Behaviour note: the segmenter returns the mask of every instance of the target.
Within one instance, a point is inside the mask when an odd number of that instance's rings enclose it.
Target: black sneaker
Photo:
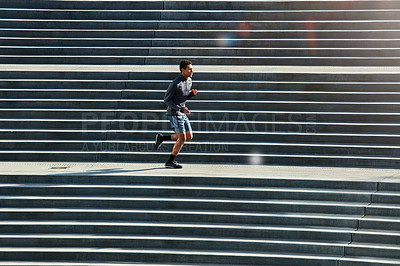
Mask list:
[[[159,132],[156,136],[155,141],[155,150],[158,150],[159,148],[162,144],[162,136],[164,136],[160,133]]]
[[[168,168],[181,169],[182,167],[183,166],[179,165],[177,161],[172,161],[174,162],[167,162],[165,163],[165,167]]]

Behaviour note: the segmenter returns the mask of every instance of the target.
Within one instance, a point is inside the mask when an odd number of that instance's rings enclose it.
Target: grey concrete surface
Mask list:
[[[340,167],[318,167],[284,166],[219,164],[188,164],[182,163],[184,169],[165,169],[163,163],[87,163],[33,162],[0,162],[0,174],[5,175],[46,175],[59,174],[74,175],[78,174],[83,175],[99,175],[160,176],[193,177],[207,177],[207,176],[237,178],[241,177],[252,178],[266,178],[304,179],[327,180],[360,181],[385,182],[400,182],[400,170],[394,169],[338,168]]]

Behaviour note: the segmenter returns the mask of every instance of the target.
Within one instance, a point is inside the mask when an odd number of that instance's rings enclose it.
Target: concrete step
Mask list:
[[[76,2],[72,1],[55,2],[44,0],[37,0],[34,6],[38,8],[51,8],[74,9],[86,9],[90,10],[95,9],[111,10],[126,9],[139,10],[154,9],[177,10],[196,10],[200,9],[219,10],[226,10],[227,6],[225,1],[191,1],[191,3],[182,3],[174,1],[143,1],[127,2],[122,0],[109,2],[110,1],[99,1],[99,3],[93,3],[89,0]],[[343,4],[342,1],[335,0],[330,2],[322,1],[315,1],[312,3],[306,2],[290,1],[285,3],[279,2],[258,2],[248,1],[244,2],[234,1],[229,1],[229,9],[234,10],[257,10],[261,9],[284,10],[291,10],[302,9],[317,10],[321,9],[332,10],[350,10],[363,8],[364,9],[373,9],[385,7],[389,9],[393,9],[400,8],[399,4],[395,1],[386,0],[376,1],[378,0]],[[3,0],[1,5],[5,7],[32,8],[32,3],[28,0],[21,0],[16,3],[11,0]]]
[[[17,236],[0,236],[0,245],[19,248],[39,246],[43,248],[74,248],[78,247],[83,248],[107,248],[112,246],[117,249],[171,249],[184,250],[191,246],[191,250],[203,251],[214,250],[235,252],[239,251],[244,252],[291,253],[295,253],[299,254],[304,253],[308,254],[331,255],[333,256],[342,254],[345,243],[337,243],[325,244],[308,242],[297,242],[266,240],[238,239],[230,238],[223,239],[198,237],[188,237],[140,236],[109,236],[71,235],[34,235],[24,239]],[[45,245],[38,243],[46,241]]]
[[[206,221],[210,223],[270,225],[307,226],[356,228],[358,219],[362,216],[340,215],[331,216],[333,215],[290,213],[286,214],[280,213],[266,213],[234,212],[192,211],[178,210],[174,211],[170,210],[140,210],[96,209],[61,209],[57,210],[53,209],[25,209],[21,208],[15,209],[0,209],[0,217],[5,220],[45,221],[54,220],[77,220],[82,221],[93,220],[112,221],[116,219],[120,221],[155,222],[172,222],[177,220],[187,223],[192,223],[202,221]]]
[[[236,253],[217,251],[205,251],[205,252],[181,250],[169,250],[117,249],[99,249],[101,250],[72,248],[73,249],[58,248],[15,248],[15,252],[11,252],[9,248],[4,251],[0,251],[2,256],[7,260],[21,260],[14,254],[20,254],[25,257],[26,255],[29,261],[43,259],[44,256],[47,261],[53,261],[61,258],[65,261],[84,261],[93,262],[88,257],[95,257],[102,261],[132,262],[137,263],[176,263],[182,260],[189,263],[193,263],[197,265],[206,263],[221,264],[223,263],[245,265],[249,263],[253,265],[264,265],[272,261],[276,265],[291,265],[295,264],[304,265],[309,265],[313,263],[324,263],[324,265],[336,265],[336,261],[341,257],[311,255],[284,254],[262,253],[252,253],[240,252]],[[35,254],[41,254],[41,256],[35,256]]]
[[[260,60],[265,57],[302,57],[307,58],[311,57],[315,58],[324,57],[328,59],[336,57],[340,57],[344,60],[349,57],[354,58],[395,58],[400,56],[400,49],[394,48],[320,48],[316,49],[304,47],[305,48],[286,48],[282,47],[278,48],[224,48],[214,47],[201,49],[194,47],[189,50],[182,47],[157,47],[153,48],[149,47],[93,47],[87,46],[83,47],[61,46],[31,46],[23,45],[6,46],[2,46],[2,56],[10,58],[17,57],[22,57],[51,58],[51,56],[61,56],[66,58],[81,55],[87,57],[91,56],[100,58],[106,56],[113,58],[139,56],[152,58],[156,56],[161,58],[165,57],[169,58],[174,57],[184,56],[193,58],[198,57],[213,58],[211,57],[223,58],[238,58],[238,62],[241,57],[251,58],[255,62],[257,58]],[[382,42],[387,42],[383,39]]]
[[[84,10],[64,9],[50,9],[28,8],[0,8],[0,16],[5,19],[56,19],[61,20],[65,19],[74,20],[135,20],[157,20],[161,19],[161,10],[92,10],[88,9]],[[375,14],[374,10],[373,9],[364,14]],[[365,12],[361,12],[361,15]]]
[[[366,216],[366,218],[360,221],[360,228],[364,230],[377,230],[396,231],[400,231],[399,228],[400,221],[399,217],[383,217],[383,218],[379,216]]]
[[[310,101],[347,102],[351,101],[356,102],[398,102],[400,98],[400,93],[394,92],[384,92],[380,91],[374,92],[337,92],[333,91],[329,92],[301,91],[271,91],[267,90],[245,91],[235,90],[228,93],[224,90],[201,90],[195,99],[198,100],[213,100],[217,99],[226,100],[250,100],[259,101],[263,100],[276,101]],[[28,100],[33,98],[46,100],[55,99],[91,100],[95,99],[104,100],[108,99],[116,101],[121,100],[145,99],[152,100],[162,100],[167,89],[161,90],[148,90],[144,89],[138,90],[127,89],[123,90],[98,90],[94,89],[90,90],[75,89],[71,90],[64,89],[32,89],[28,90],[22,89],[0,89],[3,98],[14,99]]]
[[[285,21],[308,20],[326,21],[333,20],[343,20],[345,21],[369,19],[375,20],[384,19],[398,19],[398,9],[377,9],[359,10],[355,9],[351,10],[311,10],[269,10],[237,10],[233,11],[229,10],[218,10],[218,12],[206,10],[188,10],[186,9],[181,11],[163,10],[161,13],[161,20],[220,20],[222,16],[223,20],[252,21],[278,20]],[[41,13],[37,14],[40,18]],[[130,17],[136,17],[134,14]],[[8,12],[12,14],[12,10]]]
[[[365,20],[354,21],[331,20],[327,21],[320,21],[311,21],[311,27],[321,30],[364,30],[368,29],[373,30],[398,30],[398,26],[393,24],[398,20],[373,20],[369,21]],[[161,20],[158,25],[158,29],[173,29],[178,30],[190,28],[194,28],[212,30],[229,30],[238,29],[238,24],[242,21],[228,21],[230,20],[220,21],[216,20],[212,21],[169,21]],[[272,30],[299,29],[303,29],[307,27],[307,24],[310,24],[310,20],[292,21],[289,20],[285,21],[268,20],[266,21],[249,21],[251,29],[258,30],[263,30],[268,29]],[[71,27],[75,24],[68,23],[63,26],[59,23],[53,24],[60,28]],[[15,24],[6,23],[7,27],[15,28]],[[38,21],[38,25],[44,25]],[[109,27],[116,23],[110,23]],[[134,24],[130,26],[133,27],[137,25]],[[18,28],[24,28],[23,26]],[[123,26],[126,26],[122,23]]]
[[[165,20],[222,20],[220,19],[235,21],[254,21],[277,20],[289,21],[298,20],[317,20],[321,21],[328,20],[357,20],[370,19],[374,20],[385,19],[397,20],[399,9],[372,9],[330,10],[258,10],[220,10],[216,11],[212,10],[187,9],[179,10],[125,10],[103,10],[87,9],[83,10],[75,9],[56,9],[24,8],[0,8],[0,14],[2,18],[25,19],[68,19],[91,20],[95,19],[108,20],[156,20],[160,19]]]
[[[186,223],[138,223],[122,221],[105,222],[95,221],[43,221],[7,221],[7,224],[0,223],[0,233],[5,234],[64,234],[72,231],[76,234],[100,234],[123,235],[149,235],[172,236],[210,237],[233,238],[275,239],[288,239],[292,240],[299,239],[312,241],[331,242],[349,242],[351,234],[355,229],[320,228],[310,228],[279,226],[233,225]]]
[[[210,132],[230,132],[234,131],[241,132],[246,132],[250,135],[265,132],[308,133],[335,133],[350,134],[354,133],[361,134],[378,134],[382,133],[399,135],[398,123],[387,124],[369,123],[327,123],[312,121],[243,121],[237,120],[230,121],[224,120],[220,121],[210,120],[199,120],[191,119],[192,128],[197,131]],[[80,130],[84,131],[89,130],[109,130],[118,131],[135,130],[166,131],[170,130],[170,122],[165,119],[161,120],[150,120],[130,119],[136,114],[132,114],[126,119],[98,119],[96,114],[89,114],[85,117],[83,114],[81,119],[0,119],[5,129],[12,130],[12,129],[23,130]],[[114,116],[107,116],[111,118]]]
[[[41,38],[34,37],[30,38],[24,37],[0,37],[2,46],[53,46],[57,47],[61,46],[80,47],[132,47],[161,47],[218,47],[220,42],[225,40],[229,41],[232,39],[233,44],[227,46],[235,46],[243,48],[256,48],[260,47],[281,48],[298,48],[305,47],[309,48],[310,40],[306,38],[292,39],[248,39],[222,38],[217,39],[213,38],[189,38],[185,39],[167,38],[113,38]],[[318,48],[398,48],[399,40],[395,39],[338,39],[332,38],[330,39],[318,39]]]
[[[127,20],[123,21],[119,20],[69,20],[47,19],[0,19],[1,24],[1,28],[18,29],[101,29],[118,30],[125,29],[129,30],[136,29],[147,29],[152,30],[156,29],[163,30],[187,30],[188,28],[208,30],[237,30],[242,21],[217,20],[211,21],[181,21],[159,20]],[[267,29],[272,30],[305,29],[308,23],[317,30],[379,30],[383,31],[390,30],[399,30],[396,24],[397,20],[373,20],[343,21],[339,20],[319,21],[312,21],[312,24],[309,20],[295,21],[278,21],[268,20],[266,21],[249,21],[249,25],[252,30],[263,30]]]
[[[346,191],[306,189],[268,188],[248,188],[226,187],[214,187],[208,186],[204,187],[192,186],[153,186],[143,185],[127,186],[109,185],[105,186],[97,185],[78,185],[40,184],[30,185],[28,184],[24,185],[20,184],[16,186],[12,184],[1,184],[0,189],[0,195],[38,196],[40,195],[47,196],[63,195],[68,196],[81,196],[89,194],[96,195],[120,196],[163,197],[167,195],[174,195],[174,197],[182,197],[209,198],[224,199],[228,198],[241,199],[274,199],[303,200],[357,202],[370,202],[371,195],[372,191],[368,192],[360,191]]]
[[[287,165],[310,166],[322,166],[345,167],[382,168],[397,168],[400,164],[400,159],[396,157],[372,156],[344,155],[322,155],[270,154],[216,153],[204,152],[197,151],[196,153],[190,152],[180,154],[180,160],[188,163],[192,162],[205,163],[211,161],[215,163],[228,163],[243,164]],[[0,151],[0,158],[4,161],[45,161],[43,160],[58,162],[111,162],[115,161],[124,162],[144,162],[159,163],[163,164],[169,156],[171,152],[149,152],[147,153],[130,151],[128,146],[128,151],[105,151],[101,152],[79,151],[19,151]]]
[[[326,92],[382,92],[397,92],[396,88],[400,85],[398,81],[361,81],[357,80],[339,81],[321,81],[305,80],[301,81],[277,80],[273,77],[268,77],[263,81],[253,81],[249,79],[241,81],[203,80],[195,80],[195,86],[200,90],[222,90],[226,92],[235,91],[242,91],[246,89],[250,91],[285,91]],[[71,79],[59,78],[61,79],[39,79],[35,78],[17,79],[0,79],[0,84],[3,89],[24,90],[57,90],[120,90],[124,89],[129,90],[166,90],[174,75],[170,75],[171,80],[131,80],[127,79],[119,80]],[[322,78],[316,79],[321,80]]]
[[[346,251],[349,255],[349,257],[344,259],[344,261],[358,260],[358,262],[371,263],[378,263],[373,265],[380,265],[379,263],[385,263],[398,264],[400,261],[392,260],[388,260],[392,257],[390,255],[387,261],[384,260],[385,254],[391,251],[396,250],[390,246],[380,246],[366,247],[366,245],[360,244],[355,244],[349,247],[346,247]],[[301,264],[299,265],[306,265],[306,263],[316,263],[320,264],[321,262],[318,263],[318,259],[323,260],[324,264],[322,265],[336,265],[334,264],[326,264],[328,261],[324,261],[324,254],[314,254],[314,258],[311,256],[308,257],[308,261],[306,262],[301,261],[302,257],[301,253],[283,253],[272,255],[275,253],[264,254],[268,259],[264,258],[264,263],[268,263],[270,266],[269,259],[276,261],[275,256],[281,258],[279,265],[291,265],[293,264],[288,264],[287,260],[292,257],[300,261],[295,260],[290,263],[296,262]],[[52,256],[49,254],[56,253],[60,253],[59,248],[35,248],[13,247],[19,252],[24,253],[24,251],[29,253],[36,252],[40,252],[44,255],[48,255],[50,259]],[[84,255],[79,253],[89,252],[94,256],[93,252],[86,248],[74,248],[64,248],[68,252],[62,253],[63,257],[67,257],[71,260],[77,259]],[[139,252],[139,250],[125,249],[121,248],[121,249],[116,248],[114,249],[99,249],[97,252],[96,257],[103,253],[111,253],[112,251],[116,252],[118,256],[122,256],[119,252],[127,253],[131,253]],[[145,249],[141,252],[148,255],[153,254],[154,261],[155,260],[160,257],[159,251],[161,250],[157,250],[153,249]],[[194,253],[204,255],[211,255],[206,251],[197,251],[178,249],[180,252],[187,254]],[[171,246],[176,246],[180,244],[179,240],[173,240],[167,241],[168,238],[159,238],[159,239],[171,244]],[[382,256],[380,259],[380,261],[376,258],[371,257],[371,253],[368,254],[368,251],[373,253],[378,252],[382,252]],[[5,248],[3,248],[2,253],[9,257],[9,251]],[[246,251],[241,251],[243,252],[236,255],[249,256]],[[253,256],[258,257],[263,257],[261,253],[253,253]],[[77,252],[77,256],[68,256],[68,254],[73,252]],[[241,264],[243,264],[233,258],[225,258]],[[221,250],[218,252],[220,256],[228,251]],[[359,254],[369,255],[370,257],[364,256],[355,257]],[[168,253],[173,254],[174,252],[170,249]],[[333,259],[335,255],[331,255],[329,259]],[[258,263],[256,262],[257,265],[265,265],[260,262]],[[339,255],[335,258],[339,261]],[[129,260],[130,260],[136,257],[130,257]],[[138,239],[141,237],[136,237],[133,239]],[[187,255],[186,255],[185,260],[188,260]],[[142,260],[136,258],[138,262]],[[200,260],[196,260],[197,262],[201,262],[201,258]],[[213,243],[215,247],[218,244]],[[190,242],[188,241],[184,241],[185,243]],[[263,242],[268,243],[268,240]],[[118,261],[125,261],[123,260],[115,260]],[[282,245],[275,245],[280,247]],[[61,238],[60,236],[55,239]],[[141,243],[146,241],[140,241]],[[237,242],[243,242],[242,240]],[[291,244],[295,246],[295,243]],[[241,246],[238,243],[237,246]],[[326,246],[325,249],[329,249]],[[303,243],[302,245],[307,245]],[[356,256],[351,256],[354,254]]]
[[[242,123],[246,123],[250,121],[255,124],[264,122],[268,130],[268,125],[278,124],[294,124],[298,126],[297,131],[301,132],[300,127],[314,128],[319,127],[321,129],[328,125],[335,127],[345,126],[352,126],[352,123],[358,123],[359,128],[371,126],[386,127],[387,131],[391,125],[396,126],[400,121],[398,113],[369,113],[347,112],[297,112],[275,111],[236,111],[232,110],[224,111],[208,111],[191,109],[192,113],[189,118],[194,123],[200,123],[200,121],[205,121],[216,124],[225,122],[224,127],[214,126],[209,129],[219,130],[226,129],[228,124],[235,124],[238,126]],[[43,109],[37,108],[33,109],[23,108],[2,108],[0,111],[0,117],[4,123],[8,120],[33,122],[39,119],[44,122],[48,120],[62,121],[67,120],[88,121],[87,126],[96,126],[97,123],[105,127],[101,129],[106,129],[110,122],[120,123],[130,129],[134,126],[126,124],[138,120],[142,122],[157,120],[162,121],[158,130],[170,130],[163,128],[167,121],[166,111],[162,109],[158,110],[154,110],[150,113],[143,109],[118,109],[114,110],[102,109]],[[248,127],[248,132],[254,126]]]
[[[25,37],[48,38],[117,38],[153,38],[156,36],[157,30],[148,28],[149,29],[123,29],[125,30],[117,29],[112,30],[96,29],[35,29],[13,28],[0,28],[0,32],[1,36],[6,37]],[[380,34],[377,32],[377,37],[385,38],[389,35],[392,37],[396,35],[396,31],[392,32],[392,34]],[[187,38],[197,36],[199,36],[192,32],[187,32],[187,34],[181,36]],[[354,33],[356,35],[362,36],[366,38],[371,37],[367,35],[364,36],[362,32],[358,34]],[[169,36],[170,31],[164,31],[165,36]],[[266,33],[265,37],[269,36],[270,37],[275,36],[272,34],[268,34]],[[344,32],[342,36],[347,36]],[[161,35],[164,33],[159,33]]]
[[[117,29],[105,30],[100,28],[98,29],[60,29],[54,28],[46,29],[0,28],[0,34],[4,37],[25,37],[48,38],[185,38],[221,38],[227,36],[244,37],[252,39],[276,39],[281,38],[298,39],[305,38],[314,32],[319,39],[330,39],[333,37],[339,39],[398,39],[400,36],[400,30],[342,30],[296,29],[274,30],[265,29],[254,30],[249,27],[249,29],[243,30],[238,29],[224,30],[208,30],[196,29],[188,30],[183,29],[179,31],[164,29],[123,29],[125,30]],[[251,22],[247,22],[241,26],[249,26]]]
[[[397,231],[382,230],[374,229],[375,230],[367,229],[360,229],[352,235],[354,243],[367,243],[397,245],[399,242],[399,232]]]
[[[366,210],[366,214],[370,216],[390,217],[399,217],[400,215],[400,207],[399,209],[397,205],[390,204],[386,204],[380,203],[381,204],[374,203]]]
[[[233,90],[228,92],[225,90],[205,90],[201,89],[194,99],[199,100],[213,100],[217,99],[226,100],[259,100],[282,101],[305,101],[309,100],[316,101],[322,101],[343,102],[347,101],[362,102],[398,102],[400,99],[400,93],[396,92],[385,92],[381,91],[371,92],[344,92],[328,91],[324,92],[318,91],[281,91],[259,90],[252,91],[248,90]],[[10,89],[0,89],[2,97],[10,99],[29,99],[33,98],[38,99],[71,99],[75,100],[84,99],[98,99],[102,100],[109,99],[114,100],[125,99],[130,100],[134,99],[163,100],[166,90],[151,90],[143,89],[135,90],[131,89],[109,90],[87,89],[88,90],[78,89]]]
[[[148,21],[144,20],[130,20],[126,21],[110,20],[93,20],[89,21],[75,20],[61,20],[53,19],[55,20],[37,19],[0,19],[2,29],[3,28],[33,29],[98,29],[108,29],[112,30],[117,29],[117,30],[124,29],[148,29],[153,30],[157,28],[158,22],[157,20],[152,20]]]
[[[357,180],[342,180],[328,179],[324,180],[316,179],[310,179],[306,177],[296,179],[292,179],[288,177],[277,178],[253,176],[239,177],[222,177],[217,175],[205,176],[191,176],[190,174],[177,177],[173,175],[171,176],[166,175],[161,176],[153,175],[132,175],[102,174],[96,174],[95,176],[87,175],[83,173],[64,173],[52,175],[40,174],[1,174],[0,176],[3,183],[40,184],[46,183],[67,184],[90,184],[92,183],[105,185],[109,184],[111,185],[115,184],[124,185],[130,184],[145,185],[165,185],[188,184],[202,186],[211,185],[216,186],[259,187],[264,188],[268,187],[283,188],[335,189],[339,190],[370,191],[377,191],[382,182],[377,183],[373,181]],[[232,167],[230,164],[226,167]],[[242,167],[238,166],[239,170]],[[224,167],[224,165],[219,166]]]
[[[398,251],[399,249],[398,245],[393,246],[383,245],[374,245],[362,243],[353,243],[347,247],[346,248],[346,255],[353,257],[378,257],[384,258],[386,257],[394,259],[398,259],[399,257]]]
[[[182,154],[188,153],[192,154],[196,152],[200,155],[206,156],[211,154],[218,155],[218,153],[233,154],[246,154],[244,153],[283,156],[287,155],[296,156],[305,156],[323,154],[326,156],[346,156],[387,157],[399,158],[399,150],[398,146],[387,146],[385,147],[373,145],[361,145],[355,146],[320,144],[307,144],[265,143],[257,143],[201,142],[194,141],[186,144],[182,150]],[[103,153],[104,152],[133,153],[154,154],[154,142],[145,142],[129,141],[125,142],[117,141],[40,141],[34,140],[16,141],[9,140],[0,142],[0,148],[2,152],[10,152],[14,151],[29,152],[69,152]],[[173,143],[169,143],[163,145],[158,152],[168,153],[173,147]]]
[[[307,143],[355,145],[372,145],[370,143],[386,145],[397,145],[399,136],[392,134],[353,134],[331,133],[305,132],[257,132],[256,134],[249,132],[204,131],[203,131],[197,131],[195,135],[194,139],[198,141],[217,142],[239,142],[243,141],[243,137],[252,137],[252,143],[264,142],[290,143]],[[159,130],[155,131],[143,130],[63,130],[15,129],[5,129],[0,130],[3,140],[79,140],[81,141],[104,140],[133,141],[131,140],[153,142],[156,134],[160,132],[165,135],[173,134],[172,130],[165,131]],[[354,144],[354,138],[358,139],[357,144]],[[311,140],[310,136],[314,137]]]
[[[242,2],[234,1],[229,2],[229,9],[236,10],[292,10],[300,9],[309,10],[350,10],[362,8],[370,9],[386,7],[389,9],[395,9],[400,7],[396,1],[376,1],[378,0],[347,3],[343,3],[342,1],[335,1],[328,1],[330,2],[322,1],[313,1],[312,3],[305,1],[294,1],[282,2],[278,1],[274,2],[268,1],[269,2],[246,1]],[[179,7],[179,10],[192,9],[202,9],[223,10],[227,9],[226,4],[222,1],[214,1],[210,3],[206,1],[194,1],[190,3],[179,3],[172,1],[167,1],[164,6],[167,10]]]
[[[221,64],[230,65],[246,65],[250,63],[253,65],[288,65],[288,64],[300,66],[322,66],[326,63],[333,66],[398,66],[399,62],[399,57],[360,57],[338,58],[337,57],[327,58],[322,57],[316,58],[312,56],[306,58],[302,57],[265,57],[255,58],[247,57],[229,57],[225,58],[219,57],[191,57],[197,65],[217,65]],[[33,64],[37,63],[44,64],[79,64],[83,59],[86,64],[101,65],[130,65],[134,64],[143,65],[172,64],[177,62],[182,58],[178,56],[174,57],[165,57],[153,56],[149,57],[133,56],[128,57],[126,56],[111,57],[107,56],[58,56],[0,56],[0,64],[6,64],[13,63]]]
[[[398,191],[381,191],[373,195],[373,202],[379,204],[383,203],[397,205],[395,204],[399,204],[400,194]]]
[[[399,102],[352,102],[348,101],[338,102],[310,101],[253,101],[239,100],[235,101],[223,100],[216,100],[212,102],[208,100],[191,100],[188,106],[190,109],[213,110],[218,106],[218,110],[235,110],[258,111],[288,111],[303,112],[308,111],[313,112],[317,112],[323,109],[330,112],[363,112],[367,113],[373,111],[378,113],[395,112],[398,108]],[[77,109],[92,109],[100,107],[103,109],[113,110],[118,109],[128,109],[133,107],[150,110],[155,109],[161,109],[165,107],[163,100],[129,99],[37,99],[11,99],[1,99],[0,108],[28,108],[49,109],[54,108]]]
[[[396,182],[385,181],[387,182],[382,182],[382,184],[380,184],[380,191],[391,192],[399,192],[400,190],[400,188],[399,184],[395,183]]]
[[[34,8],[32,7],[40,8],[63,9],[84,9],[91,10],[95,8],[98,9],[102,9],[105,11],[123,9],[140,10],[144,10],[163,9],[163,1],[136,1],[132,2],[120,1],[99,1],[98,3],[94,3],[90,1],[85,0],[77,2],[75,1],[67,1],[57,2],[46,0],[38,0],[33,3],[28,0],[21,0],[17,2],[10,0],[2,0],[1,5],[2,7],[13,8]]]
[[[257,67],[247,66],[197,66],[193,77],[194,83],[202,83],[231,84],[256,84],[264,85],[268,83],[296,84],[306,84],[315,85],[326,84],[331,86],[340,84],[349,85],[388,85],[398,84],[400,80],[397,67],[390,68],[386,71],[380,67],[356,67],[352,68],[346,67],[312,67],[308,68],[292,66],[261,66]],[[171,65],[139,66],[107,66],[100,68],[90,65],[79,67],[80,66],[56,65],[52,66],[32,65],[5,65],[0,72],[0,77],[1,81],[34,81],[83,82],[139,82],[140,87],[147,82],[152,85],[161,83],[164,89],[179,73],[178,67]],[[142,89],[151,89],[145,87]],[[28,68],[30,70],[22,70]],[[53,67],[54,70],[49,70]]]
[[[369,205],[365,203],[328,202],[324,201],[300,201],[278,200],[254,200],[204,199],[182,198],[176,198],[122,197],[76,197],[26,196],[1,196],[0,198],[3,208],[103,208],[122,209],[138,209],[145,210],[149,209],[158,210],[182,210],[213,211],[255,212],[287,212],[328,214],[364,215],[364,208]]]

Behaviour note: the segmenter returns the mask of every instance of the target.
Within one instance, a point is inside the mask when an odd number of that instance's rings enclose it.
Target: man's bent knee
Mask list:
[[[186,141],[186,137],[185,133],[177,133],[177,141],[184,142]]]
[[[191,131],[187,131],[186,134],[186,141],[189,141],[193,139],[193,135]]]

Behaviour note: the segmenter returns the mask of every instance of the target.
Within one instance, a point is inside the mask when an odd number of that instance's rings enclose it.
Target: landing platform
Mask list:
[[[400,182],[400,170],[394,169],[347,168],[331,167],[313,167],[291,166],[283,166],[220,164],[186,164],[182,163],[184,169],[168,169],[164,168],[163,164],[147,163],[76,163],[44,162],[0,162],[0,173],[4,175],[85,175],[90,176],[94,175],[149,176],[200,177],[255,178],[284,179],[327,180],[360,181],[383,182]]]

